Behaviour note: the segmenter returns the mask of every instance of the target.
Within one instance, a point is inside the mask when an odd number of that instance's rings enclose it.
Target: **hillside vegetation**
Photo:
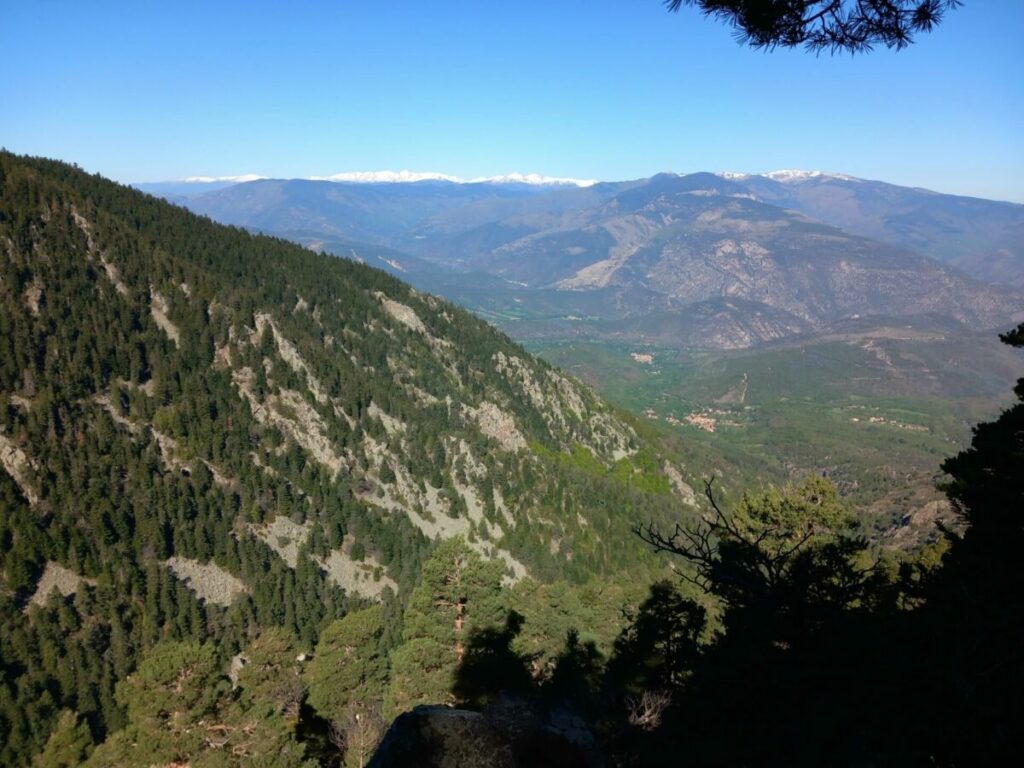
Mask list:
[[[780,488],[725,495],[716,480],[695,488],[689,464],[713,456],[711,471],[744,455],[702,446],[610,409],[584,385],[536,359],[484,322],[375,269],[220,225],[60,163],[0,155],[0,394],[4,408],[0,438],[0,764],[18,766],[263,766],[268,768],[466,764],[845,766],[1009,764],[1023,750],[1021,690],[1022,402],[974,432],[972,446],[942,464],[955,522],[914,552],[878,546],[831,481],[816,473]],[[696,397],[714,393],[723,408],[769,408],[773,364],[736,356],[738,363],[695,376]],[[905,349],[865,336],[875,358]],[[653,366],[662,352],[632,351],[632,363]],[[1002,339],[1024,347],[1024,325]]]
[[[63,706],[79,712],[95,736],[120,726],[129,710],[114,694],[114,683],[132,672],[142,652],[160,640],[215,641],[219,661],[228,658],[264,627],[279,626],[309,650],[326,623],[370,602],[383,600],[391,642],[401,633],[400,608],[435,542],[458,536],[477,554],[495,559],[504,583],[557,577],[577,582],[621,572],[655,573],[662,567],[628,533],[636,518],[667,520],[692,503],[688,473],[642,429],[601,402],[589,388],[533,358],[499,332],[469,314],[370,268],[220,225],[67,165],[0,154],[0,460],[0,596],[3,678],[0,688],[1,763],[22,764],[41,746]]]

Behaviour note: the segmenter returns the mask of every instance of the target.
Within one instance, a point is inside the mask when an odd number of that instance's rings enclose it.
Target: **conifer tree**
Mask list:
[[[64,710],[58,718],[56,727],[48,740],[44,749],[34,762],[35,768],[77,768],[85,759],[94,744],[86,722],[75,712]]]
[[[419,704],[451,702],[456,670],[463,658],[470,636],[474,631],[500,627],[504,619],[505,601],[501,586],[502,568],[499,563],[484,560],[459,537],[441,542],[424,566],[421,582],[412,593],[404,618],[403,644],[391,654],[391,681],[387,691],[385,709],[388,714],[399,713]]]

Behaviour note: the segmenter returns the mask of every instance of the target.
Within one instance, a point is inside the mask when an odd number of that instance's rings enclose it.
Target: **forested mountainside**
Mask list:
[[[0,154],[0,387],[4,405],[0,447],[0,763],[18,766],[387,766],[440,764],[457,754],[476,763],[604,765],[1005,765],[1024,748],[1021,693],[1022,403],[976,430],[972,447],[946,462],[946,493],[960,516],[954,531],[914,555],[876,547],[828,480],[814,475],[793,487],[726,498],[710,482],[700,509],[678,460],[647,431],[471,315],[368,267],[225,227],[60,163]],[[1024,325],[1003,340],[1024,346]]]
[[[142,653],[160,640],[216,641],[209,664],[219,665],[267,627],[280,627],[300,649],[310,650],[328,623],[359,607],[383,600],[380,634],[393,645],[402,634],[401,608],[436,541],[458,537],[474,555],[494,559],[494,578],[528,592],[557,577],[580,584],[597,575],[657,573],[662,567],[629,532],[636,520],[668,521],[695,508],[687,470],[634,422],[604,405],[588,388],[545,364],[475,317],[372,268],[224,226],[64,164],[3,153],[0,157],[0,460],[0,657],[0,764],[21,765],[43,746],[62,709],[75,710],[96,739],[122,726],[135,712],[114,686],[134,670]]]

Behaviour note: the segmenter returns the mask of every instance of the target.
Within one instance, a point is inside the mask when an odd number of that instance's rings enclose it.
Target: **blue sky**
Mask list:
[[[472,177],[517,171],[601,179],[635,178],[661,171],[819,169],[967,194],[1024,201],[1024,48],[1018,39],[1024,20],[1022,0],[970,0],[931,35],[901,53],[817,57],[798,51],[758,52],[739,47],[726,27],[688,10],[670,16],[656,0],[554,0],[496,3],[479,0],[332,0],[328,2],[76,2],[0,0],[0,144],[13,151],[62,158],[124,182],[249,173],[288,178],[356,170],[409,169]]]

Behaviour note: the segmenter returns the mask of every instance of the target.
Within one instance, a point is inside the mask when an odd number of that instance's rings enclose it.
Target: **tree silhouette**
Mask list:
[[[1019,757],[1024,746],[1024,654],[1024,494],[1024,377],[1014,388],[1019,401],[993,421],[976,426],[971,446],[942,465],[951,478],[945,490],[965,524],[962,535],[947,531],[951,546],[925,589],[926,601],[919,629],[918,647],[928,652],[928,661],[939,675],[931,701],[942,702],[931,711],[940,753],[952,764],[998,764]],[[1010,346],[1024,347],[1024,323],[1000,338]]]
[[[823,50],[857,52],[870,51],[876,44],[899,50],[912,43],[916,34],[930,32],[942,21],[946,12],[961,5],[961,0],[665,0],[665,5],[674,13],[684,6],[694,6],[706,15],[724,21],[733,27],[738,41],[756,48],[773,49],[780,46],[786,48],[801,46],[818,53]]]
[[[456,675],[453,693],[461,705],[480,710],[501,693],[523,696],[534,692],[534,682],[529,672],[530,658],[522,656],[513,650],[512,643],[521,630],[524,619],[518,612],[509,611],[503,628],[487,627],[477,630],[470,638]]]

